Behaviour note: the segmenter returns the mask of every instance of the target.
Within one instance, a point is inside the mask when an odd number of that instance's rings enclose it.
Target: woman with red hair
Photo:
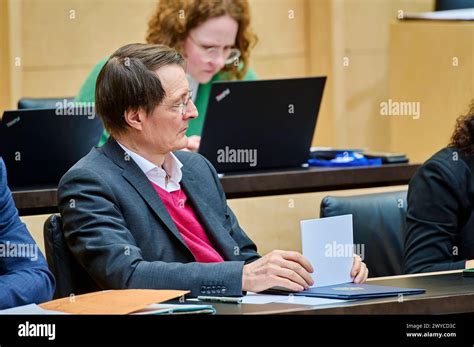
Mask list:
[[[186,71],[191,90],[192,100],[196,105],[199,116],[190,122],[187,134],[189,138],[188,145],[188,150],[197,150],[199,143],[205,116],[212,82],[222,80],[255,80],[256,76],[249,66],[249,59],[251,50],[258,40],[250,27],[250,9],[247,0],[189,0],[185,1],[169,0],[160,0],[154,13],[148,25],[148,30],[146,38],[147,43],[167,45],[179,51],[184,57],[186,61]],[[108,57],[99,62],[92,71],[82,86],[76,99],[77,102],[95,102],[95,87],[98,74],[107,61]],[[109,136],[105,131],[98,145],[103,145]]]

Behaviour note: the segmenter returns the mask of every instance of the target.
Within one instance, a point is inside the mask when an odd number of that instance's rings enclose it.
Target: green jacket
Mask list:
[[[197,118],[190,120],[187,132],[187,136],[196,135],[201,135],[207,108],[210,91],[212,82],[222,80],[228,80],[226,72],[220,72],[215,75],[208,83],[199,85],[198,91],[196,97],[195,104],[199,114]],[[83,84],[75,100],[77,102],[95,102],[95,89],[96,81],[100,71],[109,58],[105,58],[98,63],[93,69]],[[256,80],[256,76],[252,69],[249,69],[243,79],[244,80]],[[98,145],[101,146],[106,142],[109,136],[107,132],[104,130]]]

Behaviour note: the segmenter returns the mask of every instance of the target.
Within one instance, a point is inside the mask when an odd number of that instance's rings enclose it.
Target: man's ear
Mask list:
[[[143,121],[146,116],[146,112],[141,108],[135,109],[135,110],[130,108],[124,112],[124,118],[126,123],[131,127],[137,130],[142,130],[143,122]]]

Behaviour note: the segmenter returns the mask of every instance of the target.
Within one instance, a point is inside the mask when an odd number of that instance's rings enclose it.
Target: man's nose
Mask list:
[[[184,119],[193,119],[198,117],[198,112],[196,107],[192,100],[189,100],[186,106],[185,115],[184,114]]]

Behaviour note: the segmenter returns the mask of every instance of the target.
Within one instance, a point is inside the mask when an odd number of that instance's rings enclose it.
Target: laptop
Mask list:
[[[326,77],[301,78],[249,81],[221,81],[212,83],[206,117],[203,128],[199,152],[211,162],[219,173],[276,169],[301,168],[307,161],[325,85]]]
[[[35,187],[56,187],[67,170],[90,151],[99,141],[103,128],[101,121],[95,113],[93,108],[69,107],[71,108],[31,109],[5,111],[0,123],[0,155],[6,164],[8,176],[8,182],[11,189],[20,190]]]

